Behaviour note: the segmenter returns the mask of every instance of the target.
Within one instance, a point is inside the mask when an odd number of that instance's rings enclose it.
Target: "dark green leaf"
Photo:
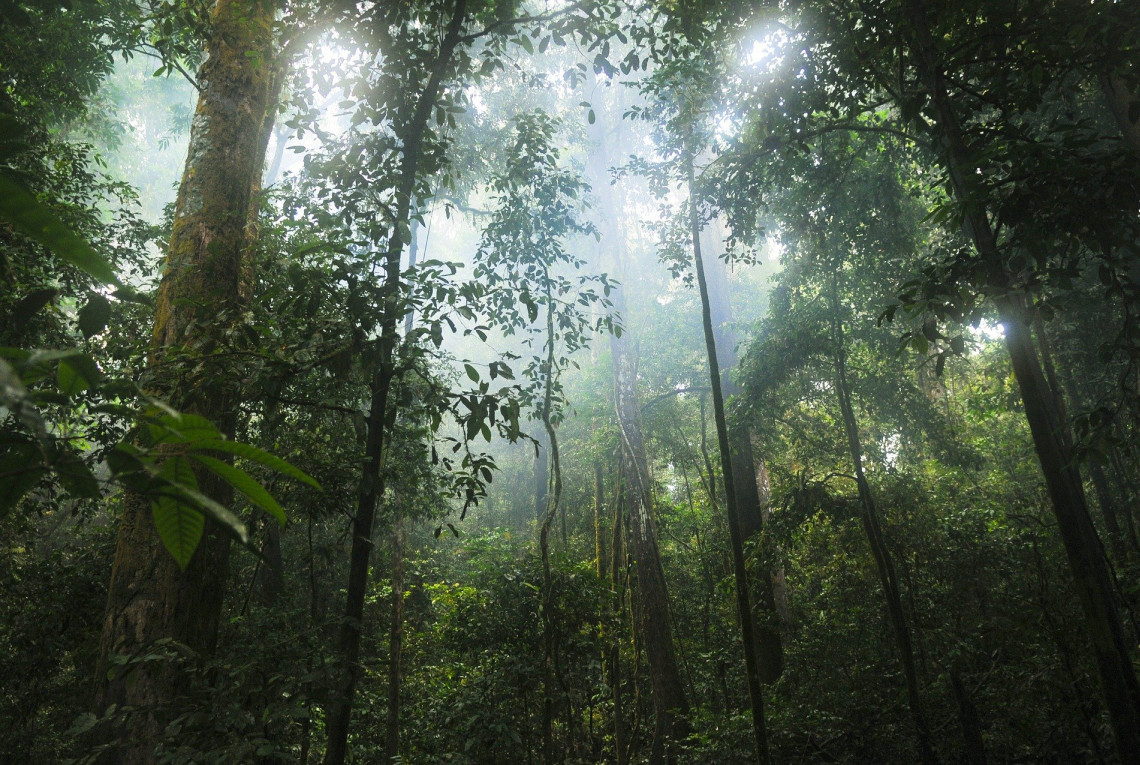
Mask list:
[[[73,232],[57,218],[54,212],[9,176],[0,173],[0,217],[9,222],[18,230],[46,247],[61,259],[81,269],[102,283],[117,283],[114,271],[110,264],[84,240]]]
[[[111,316],[111,305],[107,298],[100,294],[94,293],[83,307],[78,311],[78,325],[85,338],[89,338],[99,334],[106,328]]]

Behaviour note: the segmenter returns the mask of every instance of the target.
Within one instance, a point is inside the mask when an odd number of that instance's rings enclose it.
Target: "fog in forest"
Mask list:
[[[1140,322],[1140,5],[1103,0],[675,2],[476,0],[347,3],[322,0],[10,0],[0,6],[0,593],[0,762],[123,763],[948,763],[1140,763]]]

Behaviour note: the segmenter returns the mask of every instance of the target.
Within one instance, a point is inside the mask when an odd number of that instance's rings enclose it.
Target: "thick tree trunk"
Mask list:
[[[396,190],[396,211],[385,258],[385,308],[380,337],[378,367],[371,380],[371,401],[367,422],[367,436],[353,532],[345,612],[339,644],[338,666],[332,679],[327,720],[328,741],[324,765],[343,765],[348,753],[348,734],[355,689],[360,675],[359,654],[363,623],[363,609],[368,580],[373,528],[377,504],[384,490],[381,471],[390,415],[388,401],[396,371],[395,358],[400,317],[397,307],[400,284],[400,262],[405,243],[400,233],[401,224],[410,220],[425,129],[436,104],[445,75],[449,69],[466,20],[466,0],[456,0],[455,8],[440,47],[436,61],[402,136],[403,142],[399,180]]]
[[[156,309],[150,359],[154,390],[180,409],[212,419],[224,433],[233,434],[236,392],[225,370],[210,369],[200,378],[174,372],[176,354],[189,347],[204,358],[224,343],[224,329],[243,300],[244,257],[249,243],[248,224],[265,157],[266,129],[275,79],[273,49],[273,5],[249,0],[223,0],[214,7],[207,59],[197,75],[202,87],[191,128],[189,152],[175,210],[174,226]],[[181,570],[158,538],[147,497],[125,492],[96,673],[96,706],[101,712],[113,704],[138,709],[126,728],[115,733],[123,748],[117,754],[118,763],[150,762],[162,725],[162,709],[179,695],[181,681],[175,668],[164,662],[146,662],[109,675],[113,655],[137,655],[159,638],[168,638],[197,652],[208,653],[214,648],[225,586],[230,539],[211,522],[186,570]],[[200,490],[218,502],[228,505],[233,495],[226,483],[204,472],[198,476]]]
[[[757,762],[763,765],[770,762],[764,714],[759,664],[757,653],[758,639],[751,605],[750,586],[743,550],[743,537],[736,488],[737,477],[733,470],[732,453],[721,385],[721,378],[710,308],[709,290],[702,255],[700,237],[701,226],[694,191],[695,178],[692,157],[685,159],[689,192],[690,224],[694,263],[701,300],[703,325],[725,495],[725,500],[735,581],[738,612],[740,621],[753,728],[754,745]],[[755,479],[750,464],[747,482],[755,491]],[[759,513],[759,501],[757,497],[756,504]]]
[[[846,352],[839,307],[838,280],[837,275],[832,282],[832,324],[835,347],[836,382],[835,386],[862,508],[862,524],[870,545],[886,600],[890,619],[904,673],[908,703],[916,733],[921,761],[929,765],[937,762],[927,721],[922,708],[912,642],[901,599],[901,592],[895,565],[883,534],[876,503],[863,469],[861,442],[846,370]]]
[[[1090,516],[1078,469],[1032,342],[1022,298],[1011,294],[995,300],[1005,331],[1005,342],[1024,404],[1026,414],[1093,647],[1120,758],[1126,764],[1140,763],[1140,691],[1120,617],[1114,605],[1112,579]],[[988,218],[978,174],[979,165],[969,146],[945,86],[944,75],[922,0],[908,0],[906,9],[913,36],[911,55],[936,112],[945,163],[956,195],[964,210],[963,224],[983,261],[1004,273],[1003,257]]]

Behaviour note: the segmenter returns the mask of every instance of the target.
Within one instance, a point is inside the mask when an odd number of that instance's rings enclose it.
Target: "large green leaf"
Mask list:
[[[194,445],[197,449],[221,451],[235,455],[264,465],[285,475],[305,483],[317,489],[321,489],[320,484],[307,474],[286,461],[259,448],[246,444],[218,439],[195,441]]]
[[[286,515],[284,510],[263,486],[247,473],[225,462],[209,456],[195,453],[189,456],[217,474],[235,489],[243,494],[255,504],[274,516],[282,526],[286,523]]]
[[[54,212],[10,176],[0,173],[0,217],[12,224],[15,228],[51,250],[56,256],[86,272],[102,283],[118,283],[112,266],[85,241],[59,220]]]
[[[152,438],[155,445],[165,443],[194,444],[205,441],[213,441],[221,439],[221,434],[215,425],[206,418],[196,415],[184,413],[163,414],[152,419],[148,427]]]
[[[160,538],[181,568],[185,568],[199,543],[204,529],[205,517],[202,511],[192,506],[178,492],[164,493],[156,496],[152,502],[153,519]],[[196,489],[197,485],[192,469],[186,459],[175,457],[164,461],[158,468],[158,474],[175,486]]]

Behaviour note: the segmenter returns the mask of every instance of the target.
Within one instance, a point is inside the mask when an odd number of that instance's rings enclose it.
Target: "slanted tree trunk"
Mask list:
[[[735,582],[738,613],[740,621],[753,728],[754,745],[757,762],[765,765],[771,761],[768,749],[757,647],[758,643],[754,618],[751,605],[750,587],[743,550],[743,539],[732,459],[732,450],[725,412],[717,350],[710,309],[709,291],[702,254],[700,237],[701,225],[694,188],[695,182],[693,160],[691,154],[685,159],[689,194],[690,227],[694,263],[702,306],[702,319],[710,377],[710,382],[720,455]],[[748,481],[755,489],[754,472]]]
[[[338,648],[338,664],[331,685],[327,721],[328,741],[324,765],[343,765],[348,753],[348,734],[355,689],[360,675],[359,658],[364,602],[368,580],[373,528],[377,504],[384,491],[381,469],[389,419],[389,397],[395,373],[395,354],[400,316],[397,308],[400,283],[400,262],[405,242],[399,231],[410,219],[425,131],[456,49],[459,45],[466,18],[466,0],[457,0],[439,49],[435,64],[402,134],[402,150],[399,180],[396,190],[396,209],[384,265],[384,317],[381,323],[377,368],[370,381],[371,402],[366,423],[367,434],[356,511],[352,526],[352,543],[345,611]]]
[[[735,333],[732,327],[732,311],[725,264],[715,253],[723,248],[720,242],[712,250],[711,226],[700,232],[702,255],[712,254],[704,260],[710,303],[709,308],[719,367],[722,393],[726,401],[740,392],[732,373],[738,364]],[[765,505],[759,491],[758,477],[762,467],[755,458],[749,429],[741,423],[731,423],[729,432],[730,456],[742,539],[745,544],[763,531]],[[751,580],[759,612],[756,627],[758,672],[762,683],[771,683],[778,679],[783,670],[783,654],[771,573],[761,562]]]
[[[832,279],[832,330],[835,349],[836,391],[862,509],[862,524],[870,545],[887,603],[887,608],[904,674],[909,708],[916,733],[921,761],[929,765],[937,762],[927,721],[921,704],[916,667],[910,633],[901,599],[901,592],[895,565],[882,530],[877,505],[863,469],[861,443],[846,366],[846,351],[839,300],[838,265]]]
[[[274,5],[256,0],[220,0],[211,14],[212,33],[206,45],[207,57],[198,74],[201,89],[191,129],[189,152],[175,208],[174,225],[156,308],[150,358],[152,391],[167,398],[177,408],[209,418],[228,436],[233,433],[237,392],[226,371],[210,365],[202,376],[175,372],[177,354],[187,350],[204,359],[225,344],[224,333],[243,303],[250,219],[264,163],[276,76],[273,46]],[[174,668],[163,662],[146,662],[108,676],[113,655],[136,655],[160,638],[168,638],[201,654],[214,649],[225,588],[230,539],[210,521],[195,554],[183,571],[159,541],[147,497],[125,491],[96,672],[96,706],[101,712],[113,704],[139,709],[125,728],[114,733],[121,747],[115,758],[122,763],[150,763],[162,727],[159,709],[177,699],[182,682]],[[203,470],[197,477],[201,491],[224,506],[233,499],[229,485]]]
[[[1090,516],[1078,468],[1030,336],[1027,312],[1022,297],[1010,293],[995,300],[1005,331],[1005,342],[1022,398],[1035,447],[1043,472],[1094,652],[1121,762],[1130,765],[1140,763],[1140,690],[1120,616],[1115,607],[1111,576]],[[989,220],[977,172],[981,167],[968,143],[945,84],[945,76],[923,0],[907,0],[905,10],[911,30],[910,54],[936,115],[943,159],[955,194],[963,208],[963,224],[981,259],[995,269],[1006,270],[997,239]]]

